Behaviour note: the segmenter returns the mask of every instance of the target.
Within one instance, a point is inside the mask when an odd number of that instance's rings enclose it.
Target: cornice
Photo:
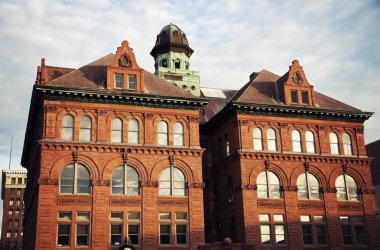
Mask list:
[[[46,86],[34,85],[34,91],[44,99],[53,100],[59,100],[83,102],[95,103],[116,104],[126,105],[143,106],[161,108],[197,110],[201,109],[209,102],[204,98],[190,98],[178,97],[160,96],[143,93],[138,93],[126,91],[113,91],[102,89],[88,89],[66,88],[50,86]]]
[[[189,156],[200,157],[205,149],[197,147],[169,147],[171,146],[163,147],[155,145],[135,145],[121,144],[99,143],[92,143],[70,142],[51,140],[44,139],[39,141],[39,143],[43,150],[71,151],[82,152],[89,152],[112,153],[126,153],[135,154],[158,155],[168,155]]]
[[[353,111],[338,110],[318,108],[313,107],[291,106],[260,104],[254,103],[234,102],[230,104],[230,109],[235,110],[239,114],[264,115],[274,116],[291,117],[306,119],[329,120],[359,122],[363,122],[368,119],[374,114],[373,112]]]
[[[321,155],[309,154],[311,155],[303,154],[288,154],[290,153],[285,154],[281,152],[265,152],[246,150],[239,150],[238,153],[240,158],[244,159],[263,160],[273,160],[297,162],[321,163],[340,164],[346,163],[347,164],[354,164],[367,165],[369,166],[371,159],[367,157],[363,158],[355,157],[337,156],[327,155]]]

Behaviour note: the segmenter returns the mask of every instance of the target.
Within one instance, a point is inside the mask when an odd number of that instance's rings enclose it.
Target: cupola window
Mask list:
[[[298,103],[298,91],[296,90],[292,90],[290,91],[291,93],[291,102],[294,103]]]
[[[132,74],[131,74],[129,75],[128,76],[128,89],[132,90],[136,90],[136,75]]]
[[[308,91],[301,91],[302,104],[309,104],[309,100]]]
[[[180,69],[180,61],[181,60],[177,59],[174,61],[175,67],[176,69]]]

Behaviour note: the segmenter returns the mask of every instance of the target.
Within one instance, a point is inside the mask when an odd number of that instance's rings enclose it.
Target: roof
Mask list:
[[[113,61],[115,54],[111,53],[90,63],[75,70],[73,70],[57,78],[45,83],[44,85],[50,86],[85,89],[106,89],[105,84],[107,77],[107,68]],[[144,70],[144,92],[149,94],[168,97],[177,97],[194,98],[194,96],[188,92],[176,87],[170,83],[151,73]]]

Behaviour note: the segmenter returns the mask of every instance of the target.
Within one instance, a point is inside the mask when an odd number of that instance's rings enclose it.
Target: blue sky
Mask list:
[[[380,2],[373,0],[349,1],[263,1],[230,1],[226,0],[214,1],[144,1],[86,0],[59,1],[45,0],[18,0],[10,1],[2,0],[0,6],[0,166],[7,169],[9,158],[10,137],[14,136],[12,168],[19,167],[31,93],[40,59],[45,56],[47,65],[70,67],[79,67],[116,50],[122,40],[128,40],[134,51],[139,65],[149,71],[153,72],[154,60],[149,54],[162,27],[172,22],[184,30],[195,53],[191,58],[191,68],[201,72],[201,86],[238,89],[247,82],[252,72],[266,69],[279,75],[285,74],[292,60],[298,59],[315,90],[363,110],[377,113],[366,122],[365,137],[367,143],[380,139],[380,27]]]

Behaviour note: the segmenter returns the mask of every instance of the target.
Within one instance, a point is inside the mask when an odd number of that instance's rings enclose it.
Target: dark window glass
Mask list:
[[[77,234],[76,245],[79,246],[87,246],[88,244],[89,226],[90,225],[77,225]]]
[[[117,88],[122,89],[123,87],[123,81],[124,75],[121,73],[115,73],[115,88]]]
[[[345,225],[340,227],[342,228],[343,241],[345,245],[351,245],[352,243],[352,235],[351,226],[349,225]]]
[[[136,75],[128,75],[128,82],[129,86],[128,84],[128,89],[133,90],[137,89],[136,88]]]
[[[178,60],[176,61],[175,62],[175,67],[176,69],[180,69],[180,61]]]
[[[71,225],[58,225],[58,236],[57,245],[58,247],[63,246],[70,246],[70,233]]]
[[[18,178],[18,184],[22,184],[22,178]]]
[[[176,244],[187,244],[187,225],[176,225]]]
[[[309,102],[308,91],[301,91],[302,103],[304,104],[308,104]]]
[[[326,231],[326,227],[323,225],[318,225],[316,226],[317,236],[317,241],[318,245],[327,245],[327,241],[326,238],[327,234]]]
[[[366,245],[366,236],[365,227],[363,226],[355,226],[356,240],[357,244],[362,245]]]
[[[139,243],[139,225],[128,225],[128,236],[129,244],[136,245],[140,244]]]
[[[312,237],[312,226],[310,225],[302,225],[303,241],[305,245],[309,245],[313,244]]]
[[[110,244],[114,246],[116,245],[117,246],[121,245],[123,243],[122,234],[122,225],[111,225],[111,240]]]
[[[171,237],[170,226],[172,225],[160,225],[160,244],[163,245],[171,244]]]
[[[298,103],[298,91],[296,90],[291,90],[291,102],[294,103]]]

